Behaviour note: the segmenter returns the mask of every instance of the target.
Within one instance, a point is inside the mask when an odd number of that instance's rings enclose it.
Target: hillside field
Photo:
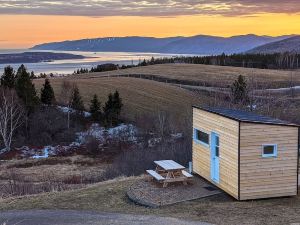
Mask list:
[[[161,64],[159,65],[153,65],[120,70],[116,71],[75,75],[82,78],[86,78],[102,76],[107,76],[135,74],[150,75],[173,79],[198,82],[200,85],[218,87],[228,87],[240,74],[248,78],[253,77],[254,82],[260,87],[265,88],[289,87],[292,76],[293,82],[298,85],[300,84],[300,70],[294,71],[275,70],[259,69],[235,67],[192,64]]]
[[[175,86],[149,80],[123,77],[96,77],[98,78],[81,79],[79,78],[75,79],[65,78],[68,80],[77,84],[87,109],[94,94],[98,95],[103,106],[109,93],[118,90],[123,101],[124,105],[124,111],[123,115],[130,119],[134,119],[136,115],[140,115],[150,113],[156,113],[159,111],[165,111],[175,116],[184,116],[190,113],[192,104],[208,103],[208,97],[202,98],[197,97],[191,92]],[[61,85],[64,79],[62,78],[52,78],[50,81],[56,95],[58,97],[61,92]],[[37,90],[40,90],[45,79],[38,79],[34,80]]]

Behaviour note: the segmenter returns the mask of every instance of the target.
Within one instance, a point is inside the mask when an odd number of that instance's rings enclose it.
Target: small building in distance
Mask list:
[[[193,172],[203,177],[238,200],[245,200],[297,195],[298,184],[299,126],[295,124],[245,111],[221,108],[199,107],[193,105]]]

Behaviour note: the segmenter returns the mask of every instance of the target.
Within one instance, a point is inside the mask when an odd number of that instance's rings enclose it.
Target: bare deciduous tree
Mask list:
[[[0,150],[0,154],[4,153],[5,152],[10,151],[11,147],[13,136],[17,128],[24,122],[25,118],[25,112],[14,90],[10,89],[0,88],[0,135],[2,139],[3,143],[5,147],[4,149]]]
[[[74,85],[68,81],[64,80],[61,86],[61,90],[59,98],[59,102],[68,108],[67,115],[67,124],[68,130],[70,127],[70,110],[72,97],[73,89]]]
[[[163,111],[159,111],[157,114],[157,122],[156,127],[161,137],[161,138],[165,137],[167,129],[168,123],[168,117],[167,113]]]

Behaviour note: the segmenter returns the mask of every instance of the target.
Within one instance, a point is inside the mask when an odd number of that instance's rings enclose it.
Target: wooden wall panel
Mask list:
[[[210,174],[210,148],[198,143],[193,140],[193,171],[206,179],[210,181],[234,197],[238,199],[238,144],[239,122],[199,109],[195,108],[193,110],[193,127],[204,131],[208,133],[215,132],[219,134],[220,146],[220,180],[219,184],[214,183],[211,179]]]
[[[261,124],[245,123],[241,122],[240,139],[240,200],[286,196],[297,195],[297,165],[298,133],[298,127]],[[278,155],[274,158],[262,158],[262,144],[278,144]]]

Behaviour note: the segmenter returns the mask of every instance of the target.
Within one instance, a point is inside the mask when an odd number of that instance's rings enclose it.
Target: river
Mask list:
[[[63,53],[67,53],[81,55],[88,57],[84,59],[60,60],[55,60],[50,62],[30,63],[25,63],[25,65],[29,71],[34,71],[35,74],[45,73],[47,74],[52,73],[56,75],[68,74],[72,74],[76,70],[82,68],[90,68],[97,65],[107,63],[112,63],[121,65],[125,65],[136,64],[144,59],[151,59],[151,57],[157,58],[162,57],[171,57],[178,56],[181,54],[172,54],[150,53],[122,52],[93,52],[71,51],[49,51],[51,50],[43,51],[34,51],[39,52],[46,52]],[[11,53],[34,52],[33,50],[23,49],[9,49],[1,50],[0,48],[0,54]],[[9,64],[16,70],[21,64]],[[6,64],[0,64],[0,75],[2,72]]]

